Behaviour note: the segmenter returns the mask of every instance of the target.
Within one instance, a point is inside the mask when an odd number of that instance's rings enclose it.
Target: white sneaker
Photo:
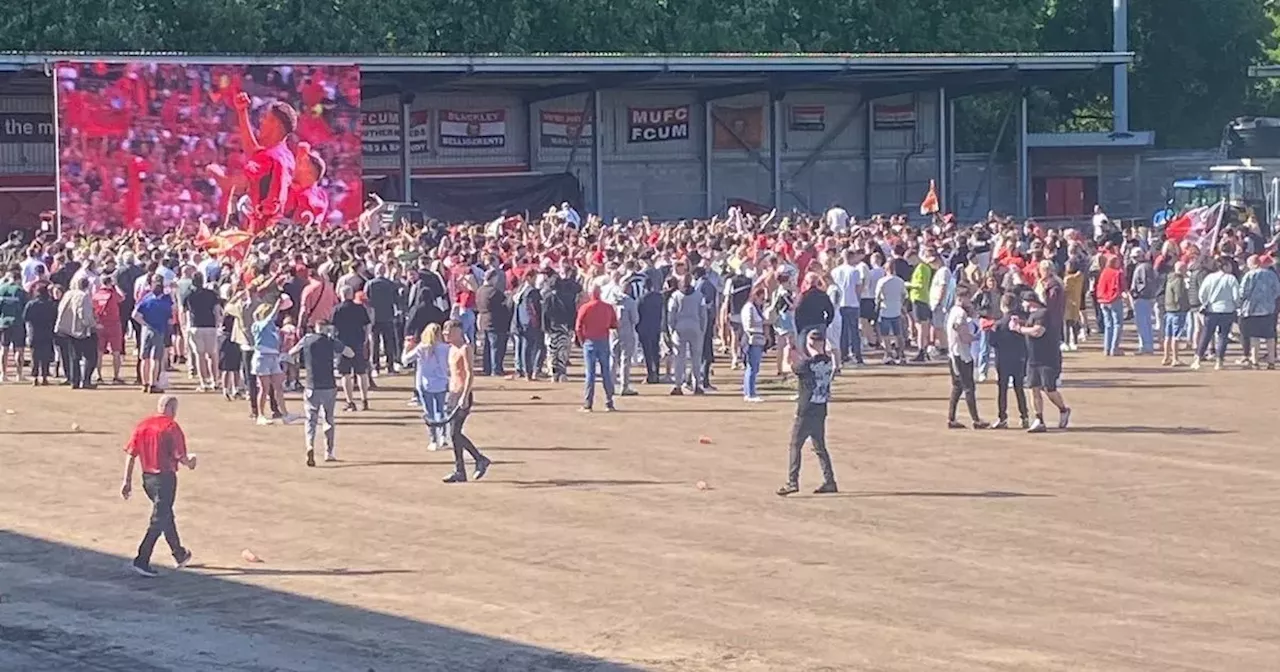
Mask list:
[[[302,419],[301,416],[292,413],[288,413],[283,415],[282,420],[283,424],[288,425],[294,424]]]
[[[987,380],[987,374],[984,372],[977,374],[976,381],[978,383],[985,383]]]
[[[271,418],[265,415],[259,415],[255,423],[260,426],[268,426],[273,424]]]
[[[764,399],[758,396],[744,396],[744,402],[751,403],[763,403]]]
[[[431,452],[435,452],[439,450],[439,446],[436,442],[432,441],[427,445],[427,450]]]

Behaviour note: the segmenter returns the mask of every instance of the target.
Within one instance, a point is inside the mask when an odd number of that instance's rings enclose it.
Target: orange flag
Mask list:
[[[928,191],[920,206],[920,215],[935,215],[940,209],[938,196],[936,188],[936,181],[931,179],[929,183]]]

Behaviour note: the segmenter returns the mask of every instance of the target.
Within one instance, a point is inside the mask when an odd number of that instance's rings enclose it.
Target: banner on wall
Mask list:
[[[500,148],[505,146],[506,136],[506,111],[501,109],[478,111],[439,110],[439,145],[443,147],[471,149]]]
[[[202,224],[216,226],[227,220],[245,230],[261,230],[282,222],[338,223],[355,220],[363,209],[360,72],[358,67],[304,64],[259,66],[160,63],[143,59],[121,63],[63,62],[56,65],[59,162],[58,182],[62,228],[95,233],[126,229],[159,233]],[[273,145],[258,150],[243,145],[239,131],[243,114],[259,141]],[[293,132],[278,138],[277,113],[289,110],[297,119]],[[280,160],[285,151],[294,161]]]
[[[917,118],[916,109],[914,103],[908,103],[897,105],[873,104],[873,118],[874,128],[878,130],[909,130],[915,127]]]
[[[585,112],[581,110],[541,110],[540,115],[540,128],[541,146],[545,148],[568,148],[572,147],[587,148],[592,146],[594,129]]]
[[[672,140],[687,140],[690,136],[690,105],[659,108],[628,108],[628,143],[639,143],[660,142]]]
[[[824,105],[794,105],[789,108],[789,129],[795,131],[825,131],[826,110]]]
[[[368,157],[399,156],[401,151],[400,110],[381,110],[379,111],[364,111],[361,115],[361,126],[363,146],[363,154]],[[424,154],[429,151],[430,133],[430,112],[426,110],[411,111],[409,132],[410,142],[410,152],[414,154]]]
[[[29,143],[43,143],[52,142],[54,138],[54,122],[51,114],[39,113],[0,113],[0,143],[6,144]]]
[[[713,148],[719,150],[732,150],[757,149],[762,146],[764,137],[764,115],[762,106],[738,107],[715,106],[712,111],[713,137]]]

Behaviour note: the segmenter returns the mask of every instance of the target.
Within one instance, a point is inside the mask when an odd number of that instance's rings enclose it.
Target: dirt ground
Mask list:
[[[484,380],[469,433],[496,463],[484,482],[444,486],[451,456],[425,451],[425,429],[405,403],[408,377],[384,379],[370,412],[340,415],[338,464],[304,468],[301,427],[254,427],[244,405],[181,389],[181,419],[201,466],[180,476],[177,516],[183,539],[195,552],[196,566],[174,573],[162,541],[156,553],[159,579],[135,578],[125,567],[146,525],[146,500],[121,501],[118,493],[126,432],[156,401],[132,390],[0,389],[0,669],[16,671],[604,670],[739,671],[810,670],[1260,671],[1277,669],[1280,653],[1280,455],[1270,422],[1277,408],[1280,372],[1162,370],[1151,357],[1107,361],[1092,351],[1068,355],[1066,393],[1076,412],[1071,430],[1033,437],[1018,431],[946,431],[943,420],[948,383],[944,367],[868,368],[841,377],[827,429],[841,494],[809,496],[821,478],[808,451],[800,496],[781,500],[771,492],[784,481],[792,402],[786,389],[769,387],[766,404],[745,406],[725,369],[718,395],[673,399],[649,386],[614,414],[577,412],[581,385]],[[994,384],[979,388],[983,412],[994,417]],[[245,548],[265,562],[247,563]]]

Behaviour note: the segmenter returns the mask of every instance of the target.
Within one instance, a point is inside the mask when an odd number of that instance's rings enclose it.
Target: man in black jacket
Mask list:
[[[795,322],[798,334],[803,334],[809,330],[820,329],[825,330],[831,323],[834,318],[835,310],[834,305],[825,291],[823,282],[819,276],[811,273],[806,279],[807,288],[801,295],[795,309]]]
[[[335,410],[337,394],[335,363],[340,353],[343,358],[352,358],[356,354],[352,348],[344,345],[331,336],[332,326],[329,322],[317,322],[314,332],[305,335],[287,354],[291,359],[302,355],[307,374],[304,385],[303,397],[305,414],[306,466],[315,467],[314,445],[317,426],[322,423],[325,441],[325,462],[335,461]]]
[[[645,292],[638,303],[637,311],[639,316],[636,329],[646,366],[646,384],[656,384],[660,382],[660,348],[666,303],[663,295],[655,284],[646,281]]]
[[[387,276],[386,264],[378,263],[374,269],[374,278],[365,285],[366,299],[371,310],[373,321],[371,328],[373,376],[380,375],[385,358],[387,374],[394,374],[396,370],[395,361],[400,348],[396,340],[395,317],[396,312],[397,290],[395,284]]]

